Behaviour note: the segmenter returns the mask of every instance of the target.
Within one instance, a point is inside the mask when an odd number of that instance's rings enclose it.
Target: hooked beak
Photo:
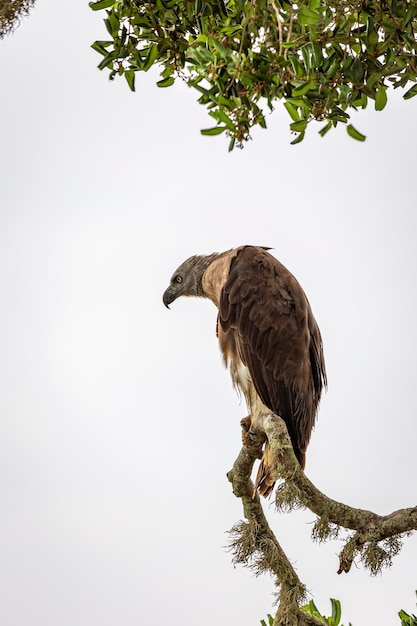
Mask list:
[[[169,305],[173,302],[174,302],[177,297],[177,296],[171,287],[168,287],[164,293],[163,296],[163,302],[165,306],[169,309]]]

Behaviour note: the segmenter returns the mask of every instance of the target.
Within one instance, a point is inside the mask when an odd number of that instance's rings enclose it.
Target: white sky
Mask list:
[[[136,95],[121,80],[111,83],[95,68],[100,58],[89,46],[106,35],[101,18],[79,0],[69,4],[41,0],[16,33],[0,43],[1,124],[0,279],[0,622],[8,626],[129,626],[162,623],[196,626],[257,625],[273,608],[273,581],[232,566],[225,533],[243,515],[225,477],[240,447],[240,420],[245,413],[222,366],[215,336],[215,308],[207,301],[179,300],[168,313],[160,299],[174,269],[190,254],[219,251],[245,243],[274,246],[277,257],[297,276],[308,295],[324,338],[329,384],[307,457],[307,474],[328,496],[381,513],[416,504],[415,356],[417,344],[415,125],[417,99],[403,103],[399,93],[381,114],[369,109],[352,120],[369,137],[365,144],[355,143],[341,127],[322,140],[313,128],[302,145],[291,146],[287,115],[280,105],[268,119],[269,131],[257,131],[245,150],[227,154],[227,138],[203,138],[198,131],[212,123],[193,92],[181,85],[164,91],[153,86],[158,74],[138,76]],[[393,625],[399,608],[415,613],[416,537],[407,539],[391,570],[372,580],[360,565],[345,576],[336,575],[338,542],[320,546],[310,542],[311,512],[277,515],[270,506],[270,523],[322,612],[330,612],[329,596],[341,599],[345,626]]]

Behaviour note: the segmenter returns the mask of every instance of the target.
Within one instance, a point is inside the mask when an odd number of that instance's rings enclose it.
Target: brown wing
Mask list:
[[[263,403],[273,412],[281,416],[286,423],[296,456],[304,468],[305,452],[308,444],[323,386],[326,382],[325,366],[320,332],[305,294],[294,276],[277,260],[264,249],[245,245],[231,262],[229,274],[221,292],[219,308],[219,324],[224,332],[235,331],[240,355],[249,370],[254,385]]]

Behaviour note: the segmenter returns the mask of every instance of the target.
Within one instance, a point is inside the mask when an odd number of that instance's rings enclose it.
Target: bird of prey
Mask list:
[[[233,382],[244,394],[250,414],[247,418],[251,424],[260,414],[271,413],[278,415],[285,421],[295,454],[304,470],[306,453],[323,387],[327,382],[321,335],[305,293],[296,279],[277,259],[268,252],[269,248],[245,245],[222,253],[190,257],[175,271],[162,298],[166,308],[180,296],[195,296],[211,299],[218,309],[217,335],[225,363],[230,370]],[[255,486],[261,495],[268,496],[274,488],[274,473],[269,456],[269,447],[266,443]]]

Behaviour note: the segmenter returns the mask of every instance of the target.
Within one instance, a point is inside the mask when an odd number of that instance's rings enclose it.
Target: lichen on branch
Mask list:
[[[23,17],[27,16],[34,5],[36,0],[2,0],[0,3],[0,39],[14,31],[20,23]]]
[[[276,495],[277,510],[306,507],[318,516],[312,534],[314,539],[321,541],[340,538],[340,530],[346,529],[348,534],[340,551],[338,573],[348,572],[356,558],[374,575],[380,572],[382,568],[391,565],[393,557],[399,553],[402,543],[402,538],[417,529],[417,507],[401,509],[383,516],[367,510],[355,508],[329,498],[314,485],[303,472],[294,454],[284,420],[271,413],[261,415],[251,428],[251,439],[245,438],[245,442],[228,476],[233,488],[233,493],[242,499],[245,521],[240,522],[232,528],[230,547],[234,555],[234,562],[243,564],[253,569],[257,575],[268,571],[274,576],[276,585],[280,588],[279,604],[275,622],[276,626],[319,623],[315,621],[304,622],[306,614],[298,608],[305,599],[305,589],[266,520],[258,494],[254,493],[254,486],[250,478],[254,462],[258,459],[264,442],[268,440],[272,455],[275,460],[277,486]]]

